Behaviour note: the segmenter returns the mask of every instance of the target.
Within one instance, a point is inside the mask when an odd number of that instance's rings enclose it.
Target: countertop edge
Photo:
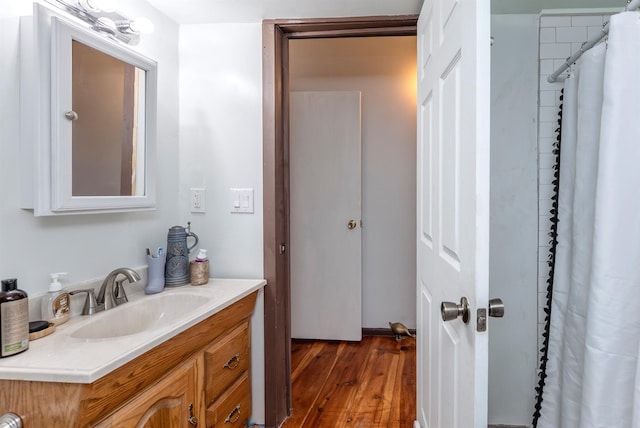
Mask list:
[[[212,302],[191,316],[181,319],[179,325],[162,328],[149,333],[128,336],[120,339],[113,339],[102,343],[114,345],[129,343],[138,336],[138,343],[132,347],[96,363],[92,367],[84,368],[68,368],[37,366],[19,366],[20,360],[27,361],[32,360],[30,352],[37,353],[38,349],[29,349],[22,354],[0,359],[0,380],[14,380],[88,384],[92,383],[145,353],[162,343],[174,337],[265,286],[267,282],[263,279],[212,279],[208,285],[202,286],[190,286],[190,288],[170,288],[167,293],[178,293],[185,290],[192,291],[205,291],[209,288],[221,287],[225,286],[235,288],[230,296]],[[57,336],[65,333],[58,332],[37,341],[64,340],[66,336]],[[72,342],[78,346],[83,343],[90,347],[92,342],[77,340]]]

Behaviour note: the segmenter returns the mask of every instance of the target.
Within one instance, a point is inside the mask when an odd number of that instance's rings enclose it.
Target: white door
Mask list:
[[[291,288],[291,335],[297,338],[359,341],[362,333],[361,260],[361,104],[359,92],[291,92],[290,97],[290,244]]]
[[[425,0],[418,23],[418,92],[417,253],[418,375],[417,419],[422,428],[487,428],[488,334],[477,331],[477,310],[488,306],[489,233],[489,162],[490,0]],[[461,317],[444,323],[441,315],[441,303],[445,301],[459,303],[462,297],[468,298],[470,315],[467,325]]]

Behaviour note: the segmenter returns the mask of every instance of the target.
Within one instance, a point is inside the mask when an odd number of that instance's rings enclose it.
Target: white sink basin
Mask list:
[[[169,294],[161,294],[150,296],[134,302],[125,303],[113,309],[92,315],[88,320],[77,328],[68,332],[69,336],[80,339],[102,339],[117,338],[152,330],[172,323],[189,314],[196,308],[206,303],[208,298],[199,294],[189,293],[173,293]]]

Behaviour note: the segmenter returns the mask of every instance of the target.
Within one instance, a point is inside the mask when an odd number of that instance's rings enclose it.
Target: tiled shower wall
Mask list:
[[[547,263],[551,239],[549,235],[552,203],[551,198],[553,190],[553,165],[555,158],[552,152],[556,136],[557,121],[560,102],[559,98],[564,80],[562,76],[553,83],[547,82],[547,77],[566,61],[566,59],[580,48],[581,44],[600,32],[610,13],[595,13],[586,11],[572,14],[548,14],[543,11],[540,18],[539,45],[539,125],[538,138],[539,178],[539,247],[538,258],[539,262],[538,277],[538,349],[542,348],[542,336],[545,320],[546,291],[549,268]]]

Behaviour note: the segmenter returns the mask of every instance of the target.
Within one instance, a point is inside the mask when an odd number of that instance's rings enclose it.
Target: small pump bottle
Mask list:
[[[195,259],[196,262],[201,262],[208,261],[207,254],[207,250],[205,249],[200,249]]]
[[[209,261],[207,257],[207,249],[200,249],[194,261],[190,261],[190,281],[191,285],[203,285],[208,283],[209,275]]]
[[[25,351],[29,348],[28,294],[22,290],[17,289],[17,279],[12,278],[1,281],[0,302],[0,358],[7,357]]]
[[[62,285],[59,281],[59,277],[67,274],[64,272],[50,274],[52,282],[50,283],[48,293],[42,297],[41,312],[43,319],[51,323],[58,325],[62,324],[69,320],[70,306],[70,297],[68,292],[62,289]]]

